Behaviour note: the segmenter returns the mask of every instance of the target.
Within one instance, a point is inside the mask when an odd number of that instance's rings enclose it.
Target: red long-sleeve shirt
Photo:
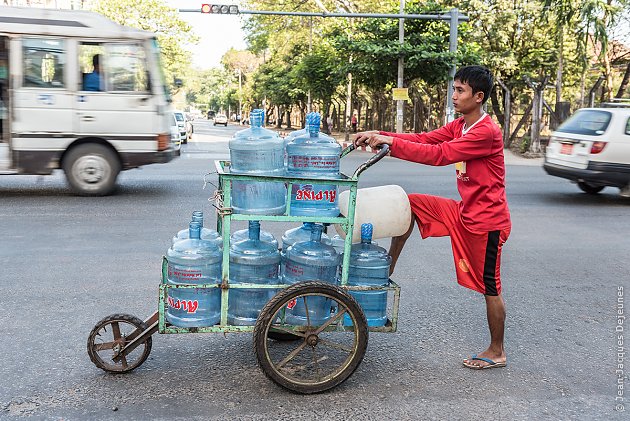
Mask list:
[[[426,133],[415,134],[411,133],[404,134],[384,132],[379,133],[395,138],[390,149],[392,156],[406,160],[434,166],[442,166],[456,163],[457,187],[462,199],[460,206],[461,221],[466,228],[474,232],[483,232],[506,229],[511,226],[510,216],[505,191],[505,171],[502,136],[499,128],[492,120],[490,116],[487,115],[469,129],[466,134],[462,134],[465,121],[463,117],[459,118],[436,130]]]

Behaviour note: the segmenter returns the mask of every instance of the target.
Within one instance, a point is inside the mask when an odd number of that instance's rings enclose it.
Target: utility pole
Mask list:
[[[404,113],[404,100],[397,100],[396,125],[396,133],[403,133]],[[398,60],[398,65],[397,88],[403,88],[404,70],[404,58],[402,54],[400,54]],[[399,18],[399,44],[402,46],[404,42],[404,18]],[[404,13],[405,4],[405,0],[400,0],[400,7],[399,11],[401,15]]]
[[[312,39],[313,23],[313,19],[311,15],[309,18],[309,54],[313,53],[312,52]],[[311,92],[310,87],[308,91],[308,96],[307,111],[310,112],[312,111],[312,103]]]
[[[237,118],[239,119],[239,124],[242,119],[243,119],[242,112],[242,70],[239,66],[238,72],[239,82],[239,106]]]
[[[453,88],[454,78],[456,71],[456,65],[454,62],[449,71],[449,77],[447,89],[446,113],[446,123],[450,122],[454,120],[453,95]],[[457,7],[450,10],[450,20],[449,43],[449,52],[454,53],[457,51],[458,22],[460,19]]]

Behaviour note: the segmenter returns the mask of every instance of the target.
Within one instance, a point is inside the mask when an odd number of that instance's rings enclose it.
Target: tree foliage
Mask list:
[[[193,34],[190,26],[179,17],[177,10],[169,7],[161,0],[97,0],[93,6],[93,10],[120,24],[156,33],[162,56],[166,77],[172,91],[177,89],[174,82],[174,78],[182,78],[190,67],[191,58],[190,52],[186,50],[186,46],[197,42],[197,37]]]

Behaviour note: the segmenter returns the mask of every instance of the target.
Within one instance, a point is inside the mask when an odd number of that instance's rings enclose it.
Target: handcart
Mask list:
[[[387,286],[348,286],[348,277],[358,182],[360,174],[385,156],[389,149],[385,147],[357,168],[352,177],[341,174],[339,178],[316,178],[261,176],[231,174],[229,161],[214,161],[219,178],[218,190],[215,195],[217,212],[217,230],[223,237],[222,280],[220,284],[200,284],[171,285],[167,283],[167,257],[162,258],[162,274],[159,292],[158,311],[145,320],[126,314],[113,314],[100,320],[88,335],[87,348],[90,359],[98,367],[111,373],[127,373],[140,366],[147,358],[151,350],[153,333],[158,332],[162,334],[224,332],[253,332],[254,349],[258,363],[265,375],[277,384],[292,391],[305,394],[321,392],[332,388],[348,379],[361,363],[368,345],[368,332],[396,332],[401,287],[390,279]],[[339,224],[346,234],[340,284],[336,285],[315,279],[290,285],[229,284],[229,240],[232,221],[246,221],[250,220],[284,222],[316,222],[326,224]],[[219,324],[207,327],[182,328],[169,324],[165,317],[168,292],[172,288],[221,288],[221,318]],[[293,184],[333,184],[350,189],[347,216],[323,217],[290,216],[291,193]],[[287,187],[287,206],[284,215],[254,215],[233,213],[231,206],[231,181],[256,181],[286,183]],[[230,291],[236,288],[270,288],[279,291],[263,308],[254,326],[238,326],[228,324],[228,307]],[[388,299],[387,320],[385,326],[369,327],[361,307],[347,291],[379,291],[387,290]],[[310,323],[308,303],[323,299],[331,303],[331,315],[322,323]],[[304,306],[307,319],[305,325],[290,325],[286,319],[287,310],[299,305]],[[341,158],[355,149],[352,144],[341,152]]]

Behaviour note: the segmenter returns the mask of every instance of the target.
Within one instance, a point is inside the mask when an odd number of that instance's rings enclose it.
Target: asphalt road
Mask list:
[[[204,209],[209,227],[216,222],[209,200],[215,188],[209,182],[204,190],[204,174],[213,171],[213,160],[228,157],[227,138],[242,126],[215,127],[199,120],[193,141],[182,147],[182,157],[168,164],[149,166],[120,174],[118,195],[102,198],[82,198],[69,195],[62,175],[0,177],[0,252],[3,305],[0,311],[0,343],[3,354],[0,369],[0,417],[79,420],[210,419],[374,420],[395,419],[504,420],[557,419],[627,419],[615,406],[630,401],[628,356],[623,357],[622,383],[618,383],[617,333],[618,325],[618,287],[625,287],[625,303],[629,301],[630,200],[619,197],[615,188],[591,197],[567,182],[546,175],[537,163],[507,166],[508,195],[514,227],[504,250],[502,275],[508,310],[506,341],[509,367],[478,372],[461,367],[462,359],[485,348],[488,338],[483,297],[456,285],[448,238],[422,240],[414,234],[402,255],[393,279],[403,286],[398,333],[371,334],[367,354],[361,366],[346,383],[327,393],[305,397],[284,391],[270,382],[257,367],[250,334],[154,335],[152,353],[144,365],[128,375],[109,375],[94,367],[86,353],[87,333],[105,315],[122,312],[144,318],[156,310],[161,257],[169,246],[172,235],[187,225],[192,210]],[[453,168],[425,167],[387,158],[362,176],[361,187],[398,183],[407,190],[457,198]],[[356,151],[341,162],[348,173],[370,154]],[[292,224],[266,224],[264,228],[279,236]],[[623,384],[623,400],[617,400],[618,384]],[[208,175],[208,181],[216,183],[216,176]]]

